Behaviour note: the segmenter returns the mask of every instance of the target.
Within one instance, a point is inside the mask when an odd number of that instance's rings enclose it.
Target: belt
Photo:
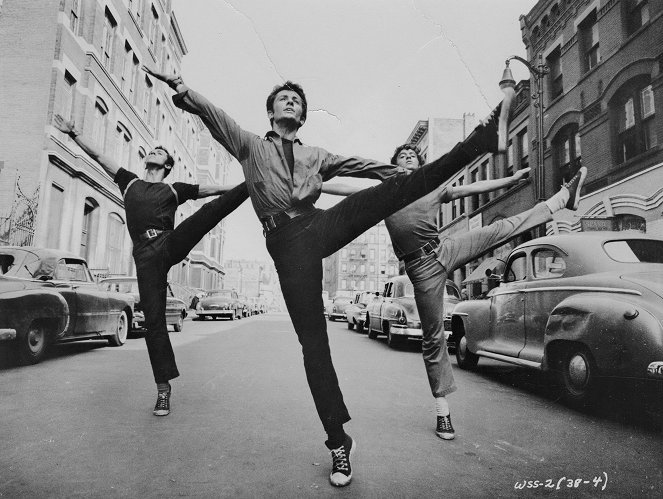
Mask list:
[[[428,242],[418,249],[407,254],[400,259],[405,263],[409,262],[427,255],[435,251],[435,249],[439,246],[440,242],[439,238],[437,237]]]
[[[263,229],[263,234],[265,235],[289,223],[293,219],[299,216],[310,212],[314,210],[314,208],[311,204],[310,206],[294,207],[274,215],[264,217],[260,219]]]
[[[150,240],[155,238],[164,232],[166,232],[164,230],[156,229],[148,229],[147,231],[138,235],[138,236],[141,241],[145,241]]]

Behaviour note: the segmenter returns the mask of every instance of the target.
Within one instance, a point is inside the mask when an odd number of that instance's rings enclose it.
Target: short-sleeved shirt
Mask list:
[[[397,257],[401,259],[406,255],[420,248],[430,241],[438,237],[437,214],[441,205],[451,200],[452,187],[442,186],[432,192],[386,218],[385,223],[391,238],[394,251]]]
[[[128,230],[135,246],[140,242],[140,234],[145,233],[148,229],[169,230],[174,229],[175,215],[177,207],[188,200],[197,199],[199,192],[199,185],[176,182],[172,184],[161,182],[147,182],[138,178],[136,174],[121,167],[116,174],[114,180],[119,187],[124,199]]]

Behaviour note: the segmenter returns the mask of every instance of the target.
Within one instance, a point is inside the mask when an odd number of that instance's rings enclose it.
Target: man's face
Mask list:
[[[152,149],[145,158],[145,165],[152,165],[158,167],[164,167],[168,159],[168,155],[164,150],[160,149]]]
[[[402,149],[396,158],[397,166],[412,171],[416,170],[420,165],[417,155],[415,151],[411,149]]]
[[[295,92],[291,90],[282,90],[276,94],[273,106],[273,111],[268,112],[269,118],[275,123],[279,123],[283,121],[292,122],[298,127],[303,126],[302,116],[303,110],[302,101],[299,95]]]

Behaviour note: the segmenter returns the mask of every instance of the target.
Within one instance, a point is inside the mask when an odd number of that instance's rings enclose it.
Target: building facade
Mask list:
[[[251,298],[258,298],[260,302],[273,309],[280,310],[285,310],[284,302],[281,291],[276,270],[272,262],[258,260],[230,259],[224,262],[225,275],[223,285],[223,289],[234,289],[241,295]]]
[[[198,158],[206,143],[200,139],[204,126],[197,117],[186,114],[173,106],[169,89],[139,69],[143,64],[164,72],[177,73],[187,49],[169,0],[43,0],[36,2],[4,0],[0,20],[0,44],[3,48],[3,69],[0,73],[0,185],[0,239],[2,243],[52,247],[69,250],[85,257],[98,274],[134,274],[122,198],[116,185],[95,162],[89,159],[71,139],[52,126],[55,113],[75,121],[78,130],[124,167],[142,176],[144,157],[155,144],[164,144],[175,158],[175,166],[167,181],[215,183],[223,180],[223,173],[209,166],[209,158],[198,168]],[[171,277],[184,284],[190,284],[198,268],[204,268],[218,280],[223,272],[221,264],[223,232],[210,235],[197,250],[195,260],[189,259],[172,270]],[[198,207],[193,201],[179,207],[176,224]]]
[[[340,250],[323,260],[323,290],[328,292],[331,299],[340,296],[352,297],[356,291],[382,291],[386,282],[390,278],[399,274],[399,263],[396,257],[384,222],[380,222]]]

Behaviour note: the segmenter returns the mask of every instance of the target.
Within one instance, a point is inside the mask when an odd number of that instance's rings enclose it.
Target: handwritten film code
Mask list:
[[[575,489],[587,486],[602,490],[605,490],[608,482],[608,476],[606,472],[601,473],[603,474],[588,478],[568,477],[564,476],[556,480],[552,479],[538,480],[529,480],[517,481],[514,486],[515,490],[544,488],[557,490],[566,489]]]

